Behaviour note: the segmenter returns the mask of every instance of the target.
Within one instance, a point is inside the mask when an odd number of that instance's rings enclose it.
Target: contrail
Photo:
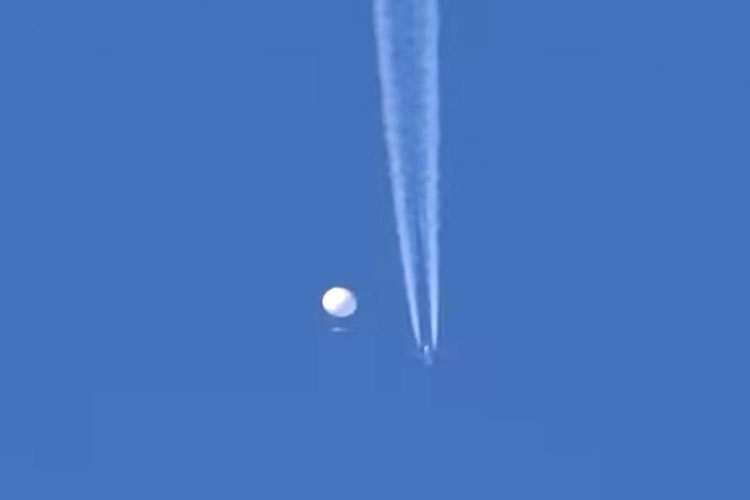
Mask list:
[[[425,253],[426,279],[428,285],[432,349],[436,349],[438,344],[439,306],[439,195],[438,187],[439,145],[439,60],[438,56],[439,36],[439,19],[438,0],[427,0],[425,4],[426,27],[423,66],[425,74],[425,96],[426,139],[425,188],[423,206],[424,215],[423,234]]]
[[[438,239],[439,221],[438,198],[439,102],[438,47],[439,25],[438,0],[374,0],[375,28],[382,99],[382,109],[389,160],[397,227],[411,326],[418,346],[426,348],[426,355],[437,347],[439,310],[439,266]],[[426,299],[429,306],[430,332],[429,342],[422,338],[421,330],[419,293],[423,285],[426,290]]]

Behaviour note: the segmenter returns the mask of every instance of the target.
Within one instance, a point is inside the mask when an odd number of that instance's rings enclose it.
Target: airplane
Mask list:
[[[426,344],[422,346],[422,357],[425,363],[425,364],[429,366],[433,364],[434,359],[433,358],[433,352],[431,346],[427,344]]]

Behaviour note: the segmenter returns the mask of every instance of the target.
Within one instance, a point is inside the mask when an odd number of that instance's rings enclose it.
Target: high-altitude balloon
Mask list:
[[[341,287],[333,287],[326,292],[322,299],[322,307],[331,315],[340,318],[348,317],[356,311],[357,307],[357,300],[353,293],[348,289]]]

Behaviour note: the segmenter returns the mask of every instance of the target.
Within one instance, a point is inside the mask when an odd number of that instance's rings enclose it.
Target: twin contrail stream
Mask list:
[[[428,357],[436,348],[438,340],[439,298],[439,224],[438,169],[439,137],[439,72],[438,59],[439,17],[438,0],[374,0],[375,29],[382,100],[382,111],[389,160],[396,220],[410,320],[416,343]],[[422,324],[420,318],[422,287],[424,287],[429,311],[429,340],[422,338]]]

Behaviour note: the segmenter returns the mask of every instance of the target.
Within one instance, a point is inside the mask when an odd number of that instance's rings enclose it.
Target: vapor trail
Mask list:
[[[436,349],[438,344],[439,306],[439,194],[438,186],[439,146],[439,60],[438,56],[439,34],[439,23],[438,0],[429,0],[424,3],[426,20],[425,41],[423,56],[423,66],[425,74],[425,104],[426,138],[425,189],[423,203],[423,236],[425,255],[426,278],[429,296],[432,350]]]
[[[374,0],[375,26],[384,126],[389,159],[397,228],[411,325],[417,344],[432,350],[437,346],[439,306],[438,199],[439,96],[438,81],[438,39],[439,25],[437,0]],[[420,289],[425,286],[430,322],[430,341],[422,340],[420,316]]]

